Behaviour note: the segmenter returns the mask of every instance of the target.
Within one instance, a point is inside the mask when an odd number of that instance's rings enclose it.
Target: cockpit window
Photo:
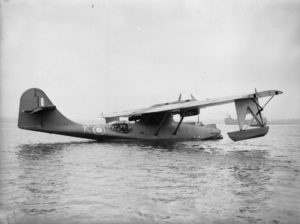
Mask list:
[[[113,123],[111,126],[111,129],[116,132],[123,133],[129,133],[132,129],[131,125],[129,124],[131,123],[125,122],[115,122],[117,123]]]

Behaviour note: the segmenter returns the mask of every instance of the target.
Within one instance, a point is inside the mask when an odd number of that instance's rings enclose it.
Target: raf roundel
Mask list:
[[[94,127],[93,130],[94,133],[97,134],[104,134],[104,129],[100,127]]]

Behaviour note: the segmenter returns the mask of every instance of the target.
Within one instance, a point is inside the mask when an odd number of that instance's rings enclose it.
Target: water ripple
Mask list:
[[[62,137],[38,133],[30,133],[14,128],[6,129],[2,152],[1,175],[2,186],[1,193],[1,207],[0,220],[4,223],[139,223],[227,223],[295,223],[299,222],[300,186],[299,146],[300,140],[300,126],[286,127],[283,133],[282,126],[269,129],[271,133],[264,138],[235,143],[225,138],[219,141],[153,142],[143,141],[102,142],[74,140],[74,138]],[[294,139],[288,134],[294,132]],[[284,132],[285,138],[279,138]]]

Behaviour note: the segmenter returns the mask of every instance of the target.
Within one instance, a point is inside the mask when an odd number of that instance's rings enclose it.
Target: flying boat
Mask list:
[[[40,89],[36,88],[32,88],[25,91],[21,96],[20,101],[18,123],[18,128],[34,131],[91,139],[99,141],[124,139],[141,140],[214,140],[222,139],[221,130],[214,125],[205,125],[197,123],[183,122],[184,118],[199,115],[200,111],[208,107],[232,103],[236,104],[235,105],[239,130],[233,132],[229,132],[228,135],[233,141],[237,141],[260,137],[267,135],[269,128],[263,120],[262,112],[266,106],[275,95],[283,94],[278,90],[270,90],[257,92],[230,97],[215,99],[208,99],[203,101],[197,100],[192,94],[190,99],[182,100],[181,94],[176,101],[157,104],[143,108],[107,114],[102,114],[106,124],[98,124],[94,125],[86,124],[81,124],[70,120],[64,116],[50,100],[46,94]],[[251,115],[260,126],[255,128],[250,128],[245,125],[246,114]],[[259,98],[269,97],[268,101],[262,106],[259,103]],[[175,114],[180,117],[179,121],[174,120]]]

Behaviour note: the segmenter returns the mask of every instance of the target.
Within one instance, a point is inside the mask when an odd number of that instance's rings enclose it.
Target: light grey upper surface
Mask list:
[[[173,102],[158,104],[152,106],[139,109],[125,111],[103,115],[104,118],[121,117],[138,116],[136,115],[155,113],[159,112],[168,111],[172,113],[179,113],[180,109],[197,109],[213,106],[225,104],[234,102],[234,100],[244,99],[259,98],[277,95],[284,92],[277,90],[268,90],[266,91],[262,91],[255,93],[248,94],[244,94],[236,96],[222,98],[214,99],[210,99],[202,101],[194,100],[181,100]]]

